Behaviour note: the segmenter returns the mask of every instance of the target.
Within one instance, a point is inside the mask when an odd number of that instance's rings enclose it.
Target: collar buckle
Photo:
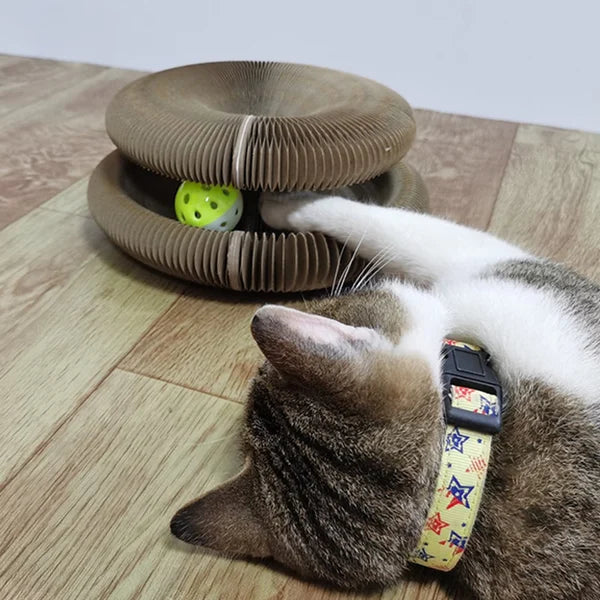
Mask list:
[[[445,416],[447,423],[488,434],[497,434],[501,429],[503,404],[502,388],[496,374],[489,364],[490,358],[488,353],[476,347],[447,340],[442,351],[442,376]],[[453,387],[461,387],[497,396],[497,409],[489,411],[472,412],[453,405]]]

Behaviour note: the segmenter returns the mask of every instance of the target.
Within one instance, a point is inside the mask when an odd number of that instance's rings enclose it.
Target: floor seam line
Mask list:
[[[53,208],[47,207],[42,205],[33,210],[40,210],[47,211],[59,214],[64,215],[72,216],[89,220],[94,218],[90,215],[84,215],[64,210]]]
[[[44,451],[54,438],[75,416],[88,400],[98,389],[113,373],[119,366],[115,363],[100,380],[93,385],[91,389],[87,392],[78,400],[73,408],[64,416],[41,442],[37,446],[33,451],[14,473],[10,476],[4,482],[0,483],[0,493],[2,493],[36,457]]]
[[[240,402],[231,398],[214,392],[184,384],[169,380],[156,375],[152,375],[138,371],[132,368],[124,367],[120,365],[116,365],[118,370],[144,377],[167,384],[176,386],[186,390],[196,392],[229,402],[242,407],[245,403]]]
[[[505,163],[503,167],[501,176],[499,182],[498,188],[496,192],[494,202],[487,221],[484,231],[488,232],[495,212],[498,200],[506,174],[513,152],[518,131],[522,124],[517,123],[513,134],[511,142],[510,147]]]

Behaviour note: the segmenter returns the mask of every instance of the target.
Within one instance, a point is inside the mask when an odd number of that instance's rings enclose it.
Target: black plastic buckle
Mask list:
[[[442,353],[442,380],[443,386],[445,415],[447,423],[485,433],[494,434],[500,432],[502,421],[503,399],[501,385],[495,373],[489,364],[489,355],[484,350],[478,351],[445,343]],[[498,409],[496,414],[475,413],[452,406],[452,386],[460,386],[495,395],[498,401]]]

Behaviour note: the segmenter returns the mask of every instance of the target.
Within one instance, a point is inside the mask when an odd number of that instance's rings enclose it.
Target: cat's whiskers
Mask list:
[[[363,268],[360,272],[351,289],[351,291],[353,291],[357,281],[358,281],[363,277],[367,270],[371,267],[373,263],[384,251],[384,249],[381,249],[365,264]]]
[[[341,263],[341,260],[350,238],[350,234],[348,234],[340,251],[339,252],[336,266],[329,296],[333,296],[335,288],[340,267]]]
[[[301,293],[301,297],[304,304],[305,309],[308,311],[308,306],[307,302],[303,293]]]
[[[371,276],[375,272],[380,268],[380,266],[388,260],[390,255],[390,249],[384,249],[379,252],[370,260],[365,269],[361,273],[352,286],[351,291],[356,291],[362,289],[365,283]]]
[[[380,273],[391,263],[397,259],[397,254],[391,249],[387,254],[380,258],[376,265],[372,268],[370,272],[360,283],[360,289],[364,288]]]
[[[362,282],[362,286],[365,287],[372,281],[375,276],[376,276],[392,262],[396,259],[396,254],[392,253],[389,258],[389,259],[380,264],[364,282]]]
[[[381,250],[371,258],[365,265],[358,275],[350,289],[350,293],[354,292],[359,288],[361,280],[364,278],[383,253],[383,250]]]
[[[393,251],[393,244],[391,244],[376,253],[366,264],[355,281],[350,290],[351,293],[359,290],[372,278],[371,276],[373,272],[377,273],[382,262],[388,261],[385,265],[389,264],[389,260],[392,260],[395,253]]]
[[[361,237],[349,261],[341,275],[335,291],[334,296],[339,296],[342,290],[348,275],[353,264],[355,260],[358,255],[358,252],[365,237],[366,230]]]

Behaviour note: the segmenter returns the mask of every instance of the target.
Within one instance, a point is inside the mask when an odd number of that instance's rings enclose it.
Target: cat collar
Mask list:
[[[502,414],[502,389],[496,375],[489,364],[489,355],[478,346],[452,340],[445,340],[442,355],[442,378],[446,429],[440,469],[433,499],[421,537],[410,561],[436,570],[449,571],[455,567],[465,550],[475,522],[484,488],[491,448],[492,436],[500,431]]]

